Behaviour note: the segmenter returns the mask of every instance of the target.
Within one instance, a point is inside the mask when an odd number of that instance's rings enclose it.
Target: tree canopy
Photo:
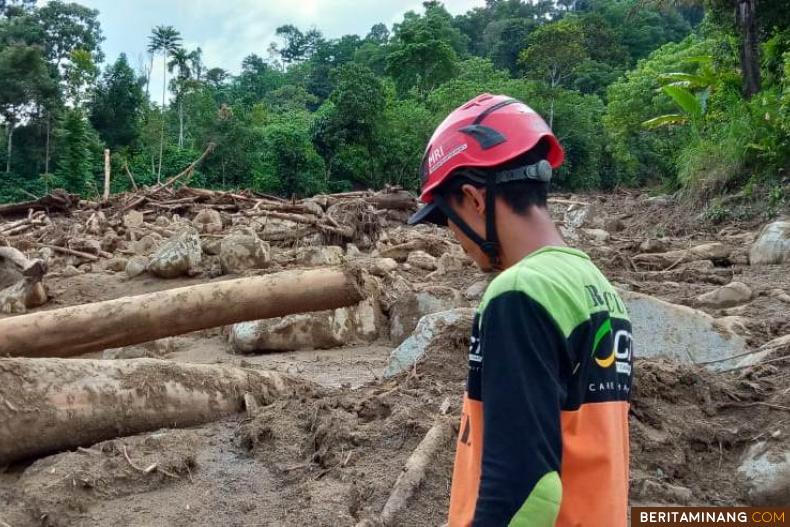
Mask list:
[[[440,1],[428,1],[390,26],[378,22],[364,35],[325,36],[320,27],[279,26],[265,57],[251,52],[238,66],[205,63],[201,49],[183,44],[191,39],[172,26],[160,24],[138,39],[148,44],[149,62],[136,71],[124,54],[105,63],[98,12],[79,4],[56,0],[41,5],[32,0],[0,0],[0,201],[41,194],[54,185],[89,196],[99,186],[103,148],[111,149],[114,173],[131,171],[138,184],[151,184],[181,170],[213,142],[217,147],[191,181],[212,188],[245,188],[288,196],[398,184],[416,190],[421,157],[432,130],[452,109],[482,92],[503,93],[523,100],[549,120],[566,149],[567,161],[556,182],[565,189],[655,184],[705,198],[736,188],[780,190],[790,159],[790,20],[781,0],[738,0],[754,12],[745,19],[733,0],[491,0],[455,17]],[[150,79],[154,66],[163,73],[163,83],[151,92]],[[129,188],[124,177],[114,179],[113,191]]]

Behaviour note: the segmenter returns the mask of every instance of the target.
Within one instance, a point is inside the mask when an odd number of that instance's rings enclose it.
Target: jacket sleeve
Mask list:
[[[482,355],[483,445],[481,478],[473,526],[514,526],[545,527],[554,526],[559,511],[562,493],[560,474],[562,447],[560,413],[566,394],[563,371],[569,369],[566,341],[560,329],[543,306],[522,292],[512,291],[495,297],[486,307],[482,319],[481,344]]]

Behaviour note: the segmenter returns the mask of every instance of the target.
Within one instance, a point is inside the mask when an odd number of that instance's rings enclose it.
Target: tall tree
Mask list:
[[[179,32],[173,26],[158,26],[153,29],[149,39],[148,51],[153,55],[162,54],[163,76],[162,99],[161,113],[162,111],[162,121],[160,135],[160,146],[159,159],[157,173],[157,182],[161,182],[161,175],[162,161],[164,150],[164,125],[165,123],[164,114],[166,106],[167,74],[167,66],[169,56],[179,50],[181,46],[182,39]]]
[[[6,173],[10,173],[12,164],[13,144],[13,138],[16,127],[34,114],[38,105],[54,94],[56,87],[41,51],[39,47],[23,46],[5,46],[0,49],[0,112],[6,127]]]
[[[181,47],[173,52],[172,57],[168,65],[168,69],[171,73],[177,69],[177,75],[173,82],[174,91],[178,107],[179,127],[179,135],[178,144],[179,148],[184,148],[184,96],[192,75],[190,54]]]
[[[129,65],[126,55],[121,54],[114,64],[108,67],[95,91],[91,106],[90,121],[96,131],[110,149],[115,150],[133,145],[138,138],[141,114],[144,102],[143,85],[144,79],[138,78],[133,69]]]
[[[524,67],[528,76],[544,81],[553,92],[568,81],[574,71],[588,56],[584,46],[584,32],[575,20],[565,19],[559,22],[542,26],[530,35],[527,42],[528,46],[520,55],[520,62]],[[553,127],[554,109],[554,100],[552,96],[549,119],[549,125]]]

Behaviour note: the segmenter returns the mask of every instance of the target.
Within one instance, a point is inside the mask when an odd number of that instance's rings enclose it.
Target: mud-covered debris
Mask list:
[[[183,228],[158,248],[152,256],[147,269],[151,273],[161,278],[173,278],[185,275],[193,275],[199,272],[198,267],[202,260],[202,250],[199,236],[197,232],[192,226]]]

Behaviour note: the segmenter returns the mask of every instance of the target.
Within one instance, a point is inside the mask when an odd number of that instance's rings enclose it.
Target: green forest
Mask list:
[[[107,58],[102,51],[103,34],[97,10],[56,0],[40,5],[33,0],[0,0],[0,201],[26,200],[59,187],[91,198],[101,191],[105,147],[112,151],[113,193],[131,189],[131,175],[139,185],[151,185],[182,170],[211,144],[217,145],[188,184],[219,189],[245,188],[289,197],[397,185],[416,190],[421,156],[432,130],[452,109],[481,92],[502,93],[521,99],[543,115],[567,150],[567,161],[556,180],[563,190],[608,189],[639,186],[680,193],[699,204],[733,191],[767,201],[774,209],[787,199],[790,156],[790,11],[781,0],[487,0],[484,5],[454,17],[438,0],[425,2],[420,12],[407,11],[392,27],[378,23],[366,34],[327,38],[318,27],[280,26],[270,47],[251,51],[235,74],[203,61],[201,49],[185,47],[180,28],[162,25],[138,37],[148,45],[148,64],[139,72],[125,55]],[[150,80],[153,68],[166,77],[157,87]]]

